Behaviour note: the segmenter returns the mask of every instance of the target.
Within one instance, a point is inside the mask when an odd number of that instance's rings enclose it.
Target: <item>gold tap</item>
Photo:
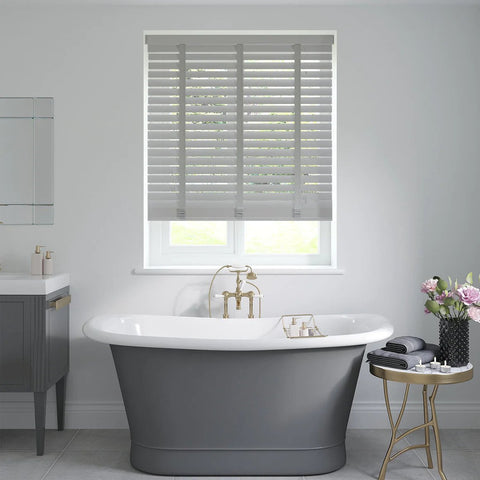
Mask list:
[[[261,298],[262,296],[259,288],[248,280],[254,280],[258,278],[251,266],[247,265],[242,266],[224,265],[217,270],[212,279],[210,285],[208,297],[209,309],[209,315],[211,318],[211,293],[214,280],[221,270],[227,269],[232,273],[236,273],[236,288],[234,292],[224,291],[219,296],[224,298],[224,311],[223,318],[229,318],[228,304],[230,298],[235,298],[236,310],[241,310],[241,304],[242,298],[248,298],[249,302],[249,309],[248,318],[254,318],[254,298],[259,298],[259,318],[261,315]],[[257,294],[251,290],[247,292],[243,291],[245,284],[251,285],[257,290]],[[239,275],[246,272],[246,280],[242,280]]]

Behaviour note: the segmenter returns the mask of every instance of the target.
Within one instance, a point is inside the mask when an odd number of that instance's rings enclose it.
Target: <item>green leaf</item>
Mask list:
[[[473,273],[471,272],[467,275],[466,280],[466,282],[470,284],[474,283],[473,282]]]
[[[439,279],[437,283],[437,288],[440,288],[440,292],[442,292],[448,288],[448,285],[446,281],[442,279]]]
[[[448,277],[449,281],[449,285],[451,289],[452,284],[452,280],[450,276]]]
[[[435,301],[430,299],[426,301],[425,304],[426,309],[435,314],[439,312],[440,310],[440,305]]]
[[[450,297],[446,297],[444,300],[444,305],[448,307],[452,307],[450,306],[454,305],[455,301],[454,299]]]
[[[458,288],[458,282],[456,278],[455,283],[454,287],[455,285],[455,290],[459,289]]]
[[[448,313],[448,309],[443,305],[441,305],[440,308],[440,312],[442,315],[446,315]]]

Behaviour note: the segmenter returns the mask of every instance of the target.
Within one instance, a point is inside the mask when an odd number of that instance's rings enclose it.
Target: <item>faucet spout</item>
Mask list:
[[[218,269],[211,281],[208,296],[209,315],[211,318],[211,298],[212,288],[215,278],[221,270],[226,269],[232,273],[236,273],[236,286],[235,291],[231,292],[227,290],[223,291],[221,295],[217,294],[213,296],[223,298],[224,301],[223,318],[229,318],[228,302],[231,297],[235,298],[235,304],[236,310],[241,310],[242,302],[242,298],[248,298],[249,303],[248,318],[254,318],[254,299],[258,297],[259,307],[259,318],[261,315],[261,298],[264,296],[260,294],[260,289],[254,284],[250,280],[258,278],[250,265],[238,266],[224,265]],[[255,294],[253,291],[243,292],[246,284],[253,286],[257,290],[258,294]],[[241,279],[240,274],[245,274],[247,279]]]

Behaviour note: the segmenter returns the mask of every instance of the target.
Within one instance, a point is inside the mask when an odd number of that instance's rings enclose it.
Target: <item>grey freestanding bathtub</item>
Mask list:
[[[139,470],[157,475],[309,475],[327,473],[341,468],[346,462],[345,433],[366,343],[384,339],[392,334],[392,327],[382,316],[362,314],[315,316],[317,325],[327,338],[286,339],[279,319],[221,319],[135,315],[106,315],[93,318],[84,327],[85,334],[92,339],[110,344],[120,384],[131,433],[131,464]]]

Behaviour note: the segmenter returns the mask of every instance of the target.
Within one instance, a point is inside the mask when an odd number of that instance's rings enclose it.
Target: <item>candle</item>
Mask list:
[[[451,370],[451,366],[447,365],[447,361],[445,360],[443,365],[440,366],[440,371],[443,373],[449,373]]]
[[[417,373],[418,372],[424,373],[426,368],[426,366],[422,364],[422,362],[420,358],[419,364],[415,365],[415,369]]]
[[[433,362],[430,362],[430,368],[433,370],[439,370],[440,366],[440,362],[438,362],[437,363],[436,358],[435,356]]]

